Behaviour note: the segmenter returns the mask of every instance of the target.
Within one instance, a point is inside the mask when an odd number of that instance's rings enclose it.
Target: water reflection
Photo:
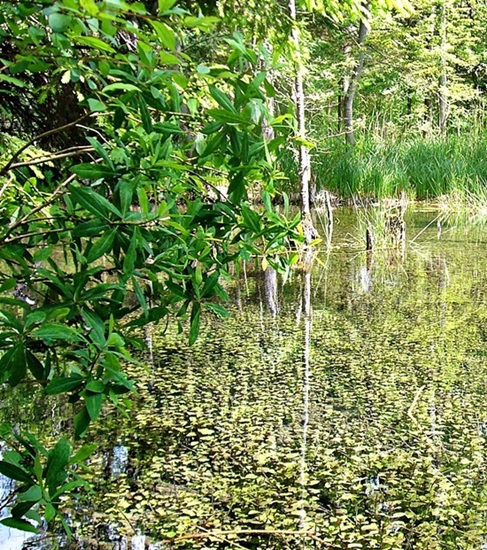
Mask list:
[[[32,538],[32,535],[15,529],[11,529],[1,524],[0,525],[0,550],[18,550],[23,547],[24,542],[30,538]],[[13,488],[13,482],[0,474],[0,502],[3,502],[7,500]],[[8,514],[6,509],[4,509],[0,517],[6,517]]]
[[[154,367],[150,374],[134,365],[130,367],[139,387],[130,418],[108,415],[93,433],[101,447],[92,460],[90,479],[96,488],[90,502],[72,510],[73,521],[80,521],[78,535],[84,541],[111,541],[111,548],[121,550],[163,547],[161,541],[173,541],[164,547],[216,549],[235,546],[249,549],[320,548],[481,548],[487,522],[487,481],[485,477],[487,409],[485,405],[487,337],[487,251],[482,239],[472,241],[444,224],[439,240],[433,214],[407,214],[408,232],[414,242],[401,253],[388,249],[365,252],[365,235],[349,211],[336,212],[332,249],[313,262],[305,260],[286,283],[276,272],[247,266],[240,279],[228,287],[233,315],[227,320],[208,318],[196,345],[190,348],[177,332],[151,332]],[[20,417],[29,417],[27,402],[5,404]],[[49,421],[59,428],[63,413],[60,406]],[[315,537],[292,536],[305,530]]]

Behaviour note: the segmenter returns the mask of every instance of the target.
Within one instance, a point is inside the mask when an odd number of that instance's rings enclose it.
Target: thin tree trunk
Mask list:
[[[367,37],[370,31],[369,22],[363,18],[360,22],[358,40],[358,45],[360,49],[357,61],[353,70],[351,77],[348,82],[347,90],[345,92],[343,103],[343,112],[346,142],[351,145],[355,145],[354,124],[354,117],[353,113],[354,101],[362,73],[364,68],[365,60],[365,54],[364,45]],[[367,2],[363,5],[368,12],[369,7],[369,2]]]
[[[441,65],[441,74],[439,80],[439,87],[438,94],[439,98],[438,111],[438,123],[439,131],[443,136],[446,132],[446,124],[449,112],[449,108],[447,96],[447,63],[446,59],[447,43],[447,9],[445,4],[441,3],[439,6],[440,16],[441,49],[441,57],[440,61]]]
[[[338,112],[338,132],[342,133],[344,129],[345,117],[344,115],[345,111],[345,103],[348,92],[350,85],[350,74],[345,74],[341,79],[339,85]],[[346,59],[351,56],[351,47],[349,44],[345,44],[343,51],[344,57]]]
[[[319,235],[313,225],[310,210],[310,193],[311,171],[311,161],[309,149],[302,141],[306,140],[306,135],[305,100],[303,78],[304,69],[300,53],[300,41],[298,29],[296,25],[297,17],[295,0],[289,0],[289,7],[290,17],[293,24],[291,37],[294,44],[297,59],[296,64],[295,89],[298,124],[298,137],[300,138],[299,151],[299,171],[301,191],[301,206],[302,222],[306,243],[309,243]]]

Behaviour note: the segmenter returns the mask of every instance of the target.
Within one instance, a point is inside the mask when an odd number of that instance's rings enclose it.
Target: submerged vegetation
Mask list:
[[[172,330],[154,333],[155,363],[150,372],[135,364],[128,369],[132,379],[137,380],[132,412],[127,418],[107,409],[92,433],[98,445],[85,476],[95,490],[63,504],[82,539],[93,545],[110,537],[150,537],[155,549],[158,541],[171,548],[336,548],[388,549],[479,548],[486,538],[487,482],[485,471],[487,413],[485,409],[486,277],[485,244],[468,243],[476,254],[466,249],[462,230],[438,241],[435,226],[423,232],[433,215],[410,215],[408,230],[412,238],[422,232],[401,262],[386,249],[374,251],[373,263],[350,239],[360,225],[348,212],[338,213],[335,251],[328,265],[316,263],[311,276],[313,316],[308,345],[310,371],[307,385],[303,368],[307,334],[302,302],[306,274],[297,274],[285,283],[275,280],[277,315],[266,290],[265,272],[251,272],[225,287],[229,295],[231,315],[226,321],[210,319],[202,326],[200,338],[191,348]],[[309,420],[305,430],[303,418],[307,411]]]

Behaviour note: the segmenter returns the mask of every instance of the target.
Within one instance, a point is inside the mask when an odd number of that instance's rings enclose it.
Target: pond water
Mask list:
[[[332,250],[320,252],[309,273],[299,269],[285,281],[270,270],[264,272],[251,265],[228,287],[231,315],[228,319],[207,319],[198,342],[190,349],[182,337],[171,330],[153,332],[154,366],[150,371],[131,366],[138,390],[129,419],[108,409],[88,437],[100,443],[86,474],[96,490],[65,506],[80,540],[72,548],[240,548],[481,549],[487,540],[487,232],[436,221],[437,212],[407,212],[407,243],[403,251],[389,242],[372,253],[366,253],[364,216],[345,209],[336,212]],[[43,401],[22,390],[2,395],[2,417],[45,438],[70,427],[71,407],[55,400]],[[67,547],[63,539],[8,539],[0,532],[0,549]]]

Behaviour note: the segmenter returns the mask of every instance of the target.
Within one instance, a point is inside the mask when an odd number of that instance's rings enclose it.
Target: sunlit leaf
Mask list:
[[[78,375],[74,375],[70,377],[61,377],[53,379],[46,387],[44,390],[45,394],[51,395],[63,393],[71,391],[81,386],[84,381],[84,378]]]

